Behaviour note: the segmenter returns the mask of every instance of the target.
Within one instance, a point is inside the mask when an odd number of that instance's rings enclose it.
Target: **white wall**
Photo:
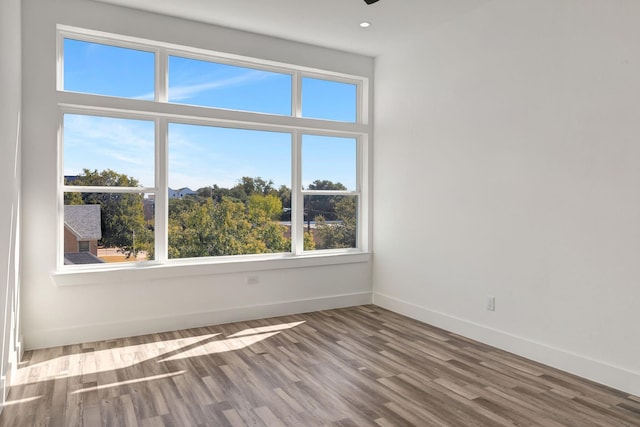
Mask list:
[[[107,275],[107,282],[62,287],[54,280],[56,236],[56,161],[55,48],[55,25],[63,24],[302,65],[367,76],[372,75],[373,59],[200,24],[84,0],[23,0],[24,87],[23,181],[24,225],[23,254],[23,326],[26,348],[35,348],[200,325],[371,302],[370,262],[361,262],[330,266],[315,266],[250,272],[259,276],[259,285],[247,285],[247,272],[188,275],[164,274],[157,271]]]
[[[640,394],[640,84],[640,3],[634,0],[496,0],[376,59],[374,235],[374,302],[440,326],[633,393]],[[487,295],[496,296],[496,312],[486,311]]]
[[[20,173],[20,126],[21,104],[21,25],[20,0],[7,0],[0,2],[0,54],[2,61],[0,68],[0,90],[2,100],[0,104],[0,186],[0,330],[2,334],[0,366],[0,399],[3,404],[7,394],[11,371],[15,366],[19,349],[19,273],[17,236],[19,229]]]

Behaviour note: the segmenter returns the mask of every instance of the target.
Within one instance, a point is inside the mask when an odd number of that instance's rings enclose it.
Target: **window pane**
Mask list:
[[[144,51],[70,39],[64,39],[64,90],[94,94],[149,100],[154,100],[155,84],[155,57],[154,53]]]
[[[316,190],[343,190],[356,191],[357,162],[356,160],[357,152],[356,138],[329,137],[325,136],[303,135],[302,142],[302,181],[305,189]]]
[[[180,57],[169,56],[169,102],[212,107],[281,115],[291,115],[291,75]]]
[[[64,265],[90,264],[152,260],[154,256],[154,206],[153,195],[112,193],[84,193],[64,192]]]
[[[354,84],[311,78],[302,78],[302,117],[348,122],[356,122],[357,100],[357,86]]]
[[[169,242],[168,253],[170,258],[187,258],[211,256],[286,252],[290,251],[290,240],[286,235],[286,227],[282,224],[285,204],[290,206],[291,134],[283,133],[180,124],[169,124]],[[177,192],[178,197],[170,197]]]
[[[304,195],[304,212],[305,250],[335,249],[342,248],[357,248],[357,196]]]
[[[64,127],[63,156],[65,183],[69,185],[117,186],[133,187],[140,186],[154,187],[155,131],[154,121],[147,121],[82,115],[66,114],[64,118]]]

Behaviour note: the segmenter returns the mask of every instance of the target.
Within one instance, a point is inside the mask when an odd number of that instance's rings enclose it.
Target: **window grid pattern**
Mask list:
[[[354,248],[338,249],[333,252],[360,252],[368,250],[367,227],[368,222],[366,204],[368,185],[366,163],[369,126],[366,122],[366,79],[288,66],[276,66],[246,59],[229,58],[225,55],[145,41],[87,31],[65,28],[58,31],[58,56],[57,91],[60,116],[59,147],[59,198],[61,205],[65,193],[103,193],[144,194],[153,196],[155,210],[154,263],[170,263],[167,251],[168,208],[169,130],[170,123],[226,127],[265,131],[288,132],[292,136],[291,159],[291,256],[309,254],[304,249],[304,197],[313,195],[334,196],[354,196],[357,207],[357,241]],[[66,184],[63,171],[64,157],[62,146],[64,142],[63,124],[65,114],[76,114],[153,121],[155,125],[155,178],[153,186],[126,187],[112,186],[79,186]],[[177,56],[291,75],[291,117],[285,117],[248,111],[227,110],[205,106],[169,104],[169,56]],[[64,91],[64,42],[65,38],[152,52],[155,56],[155,92],[152,101],[140,100]],[[349,191],[325,190],[304,190],[302,182],[302,135],[321,135],[356,139],[356,187]],[[302,117],[302,79],[307,77],[353,84],[357,89],[356,123],[348,123]],[[59,265],[63,265],[62,250],[59,250]],[[63,245],[61,237],[59,247]]]

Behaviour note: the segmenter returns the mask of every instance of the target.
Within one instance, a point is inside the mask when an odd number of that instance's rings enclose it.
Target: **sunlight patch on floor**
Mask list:
[[[23,362],[13,378],[12,386],[22,385],[76,376],[84,376],[128,368],[150,361],[165,362],[245,349],[262,341],[305,323],[300,321],[249,328],[222,338],[221,333],[206,334],[135,345],[116,347],[111,349],[95,350],[84,348],[84,352],[78,352],[69,355],[55,356],[42,361]],[[118,385],[118,383],[78,390],[77,393]],[[157,379],[162,377],[150,377],[133,380],[133,382]],[[36,351],[33,356],[36,361],[40,352]],[[166,374],[170,376],[175,374]]]
[[[229,334],[229,338],[241,337],[242,336],[258,334],[268,332],[280,331],[293,328],[300,325],[305,323],[305,321],[300,321],[298,322],[285,323],[274,325],[272,325],[254,328],[249,328],[234,334],[230,335]]]
[[[157,380],[162,379],[174,377],[183,374],[187,372],[186,370],[182,370],[182,371],[146,377],[130,380],[107,384],[84,388],[70,393],[71,394],[78,394],[87,392],[100,390],[126,385]]]
[[[39,399],[43,397],[43,395],[38,395],[40,396],[36,396],[25,398],[14,400],[5,401],[1,406],[3,407],[31,402]]]
[[[190,337],[185,337],[164,341],[151,343],[117,347],[112,349],[99,350],[56,357],[39,362],[24,364],[17,371],[12,380],[11,386],[21,385],[71,376],[88,375],[131,367],[135,365],[212,339],[221,334],[217,333]]]

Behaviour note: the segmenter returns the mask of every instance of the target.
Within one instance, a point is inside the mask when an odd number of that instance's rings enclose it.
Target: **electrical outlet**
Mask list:
[[[493,296],[488,296],[487,301],[487,310],[490,311],[495,311],[495,297]]]
[[[247,275],[246,283],[249,285],[255,285],[259,284],[260,280],[259,276],[255,275],[249,275],[248,277]]]

